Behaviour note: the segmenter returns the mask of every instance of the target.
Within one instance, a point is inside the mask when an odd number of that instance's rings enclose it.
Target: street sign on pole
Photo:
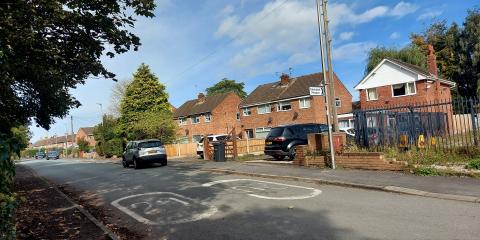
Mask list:
[[[324,87],[320,86],[321,87],[309,87],[309,91],[311,96],[324,96],[325,94]]]

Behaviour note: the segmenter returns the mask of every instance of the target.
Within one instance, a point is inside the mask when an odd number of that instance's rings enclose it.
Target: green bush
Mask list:
[[[427,167],[418,167],[413,170],[414,172],[414,174],[422,176],[439,176],[440,174],[435,168]]]
[[[480,170],[480,159],[476,159],[468,163],[465,167],[467,169],[473,169]]]
[[[105,152],[105,157],[109,158],[113,156],[118,156],[122,155],[123,151],[123,139],[119,138],[115,138],[106,142],[104,150]]]

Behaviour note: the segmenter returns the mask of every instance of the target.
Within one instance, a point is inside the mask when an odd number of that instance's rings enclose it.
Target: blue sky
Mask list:
[[[113,59],[104,58],[103,63],[120,79],[131,78],[132,74],[142,62],[147,63],[165,86],[170,95],[170,102],[177,107],[185,101],[196,97],[198,93],[225,77],[246,83],[247,92],[251,91],[259,84],[276,81],[280,72],[288,72],[292,67],[292,75],[297,76],[321,71],[315,10],[315,0],[181,0],[156,0],[157,4],[156,17],[152,19],[144,18],[138,19],[136,27],[133,31],[141,38],[142,45],[139,51],[120,55]],[[409,43],[409,33],[420,32],[434,20],[462,23],[468,9],[479,6],[479,2],[472,0],[448,0],[386,1],[374,0],[352,1],[329,0],[329,14],[335,72],[354,95],[354,99],[358,98],[358,93],[353,90],[354,85],[361,79],[364,73],[366,51],[374,46],[401,47]],[[107,112],[110,104],[112,81],[103,79],[89,79],[86,84],[72,90],[72,94],[82,103],[81,107],[71,111],[75,133],[79,127],[93,126],[101,120],[100,102],[103,106],[103,111]],[[66,119],[57,119],[49,131],[34,126],[30,127],[33,134],[32,142],[47,136],[61,135],[70,130],[70,117]]]

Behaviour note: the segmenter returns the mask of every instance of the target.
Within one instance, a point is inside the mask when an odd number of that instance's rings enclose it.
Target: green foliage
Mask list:
[[[459,95],[468,97],[477,96],[480,92],[480,9],[469,10],[462,27],[455,22],[448,26],[445,21],[436,22],[427,27],[422,34],[412,34],[411,38],[412,44],[422,49],[426,55],[427,52],[427,45],[431,44],[435,48],[437,59],[437,65],[440,76],[456,82]]]
[[[121,156],[123,152],[123,146],[124,144],[123,139],[119,138],[115,138],[105,142],[104,150],[105,152],[105,157],[109,158],[113,156]]]
[[[480,159],[476,159],[471,161],[464,167],[467,169],[473,169],[480,170]]]
[[[159,82],[157,77],[152,73],[147,65],[142,64],[134,75],[132,81],[128,86],[126,90],[125,95],[121,103],[121,116],[119,120],[119,126],[125,137],[130,140],[149,138],[158,138],[163,139],[168,142],[172,141],[173,137],[175,133],[174,129],[175,125],[171,111],[171,106],[168,101],[168,94],[165,90],[165,86]]]
[[[210,96],[218,94],[230,92],[232,91],[236,93],[240,98],[245,99],[247,95],[247,94],[244,89],[244,83],[242,82],[237,83],[235,80],[230,80],[226,78],[223,78],[222,80],[211,87],[210,87],[206,89],[207,95],[208,96]]]
[[[103,53],[110,57],[129,51],[130,49],[137,50],[140,45],[139,38],[130,31],[135,26],[136,16],[153,17],[155,5],[153,0],[98,1],[50,0],[37,1],[12,0],[0,4],[0,96],[2,103],[0,107],[0,133],[7,133],[12,126],[25,125],[33,118],[40,127],[48,128],[55,117],[64,117],[71,108],[77,107],[81,104],[71,95],[70,90],[80,84],[84,84],[86,79],[90,76],[98,76],[111,79],[116,76],[104,67],[101,60]]]
[[[426,64],[427,60],[426,55],[422,50],[422,49],[414,45],[412,45],[399,49],[393,48],[377,47],[370,50],[368,54],[367,65],[365,69],[365,76],[369,73],[385,58],[390,58],[395,59],[418,66],[426,70]]]
[[[24,158],[31,158],[35,157],[36,153],[39,152],[39,149],[35,149],[31,148],[33,149],[25,149],[25,150],[21,152],[21,157]]]
[[[120,140],[122,137],[122,133],[119,124],[118,120],[111,116],[105,115],[102,122],[96,126],[93,132],[96,143],[95,149],[98,155],[103,156],[107,153],[107,150],[103,148],[108,146],[104,144],[110,140],[119,138]],[[117,152],[122,150],[120,148]],[[112,151],[108,152],[109,153]]]
[[[156,138],[160,140],[164,143],[171,143],[175,141],[176,133],[176,129],[177,125],[173,120],[173,114],[168,111],[161,111],[157,112],[146,112],[142,114],[138,117],[138,121],[132,124],[130,135],[137,139],[145,139]]]
[[[418,167],[413,169],[414,174],[422,176],[438,176],[442,175],[434,168],[428,167]]]
[[[88,152],[89,148],[90,150],[89,144],[90,143],[83,138],[79,138],[81,139],[77,139],[77,142],[79,150],[84,152]]]

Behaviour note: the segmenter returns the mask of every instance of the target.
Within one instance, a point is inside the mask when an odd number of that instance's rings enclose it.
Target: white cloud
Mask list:
[[[230,5],[227,5],[220,11],[218,15],[221,16],[227,16],[231,15],[234,11],[234,9],[233,5],[229,4]]]
[[[340,32],[339,38],[342,40],[349,40],[353,38],[351,37],[353,37],[355,33],[353,32],[342,32],[341,34]]]
[[[422,20],[432,19],[441,15],[442,13],[443,15],[443,11],[439,10],[434,10],[428,9],[430,10],[427,10],[418,17],[417,20],[421,21]]]
[[[418,6],[417,6],[413,4],[401,1],[389,12],[389,15],[397,17],[402,17],[409,14],[416,12],[418,10]]]
[[[263,9],[243,17],[232,15],[223,18],[214,35],[218,38],[224,37],[233,39],[234,45],[237,49],[229,62],[233,67],[251,74],[271,73],[287,67],[311,62],[319,59],[318,46],[318,33],[316,19],[316,10],[310,1],[296,0],[285,1],[279,0],[273,0],[264,5]],[[379,5],[363,11],[358,11],[351,5],[334,3],[329,4],[330,31],[334,33],[340,26],[348,25],[353,26],[370,22],[381,17],[398,17],[416,11],[416,6],[402,1],[393,7]],[[336,46],[334,41],[333,51],[338,60],[346,60],[350,61],[357,60],[363,61],[366,51],[376,45],[371,42],[363,42],[351,43],[341,46]],[[342,32],[338,37],[344,41],[349,40],[354,36],[354,32]],[[289,59],[282,62],[278,59]]]
[[[394,32],[390,34],[389,38],[392,39],[397,39],[401,36],[400,35],[398,32]]]

